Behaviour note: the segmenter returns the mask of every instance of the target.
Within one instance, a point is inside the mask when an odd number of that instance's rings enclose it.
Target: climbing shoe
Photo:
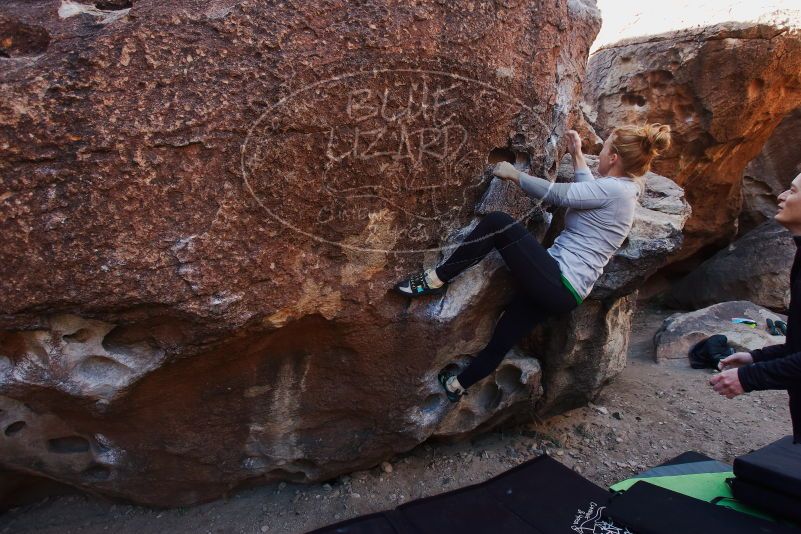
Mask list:
[[[779,320],[774,322],[774,324],[776,328],[779,332],[780,333],[776,335],[781,335],[786,336],[787,334],[787,324],[783,321]]]
[[[407,296],[421,296],[439,294],[444,293],[447,282],[438,288],[429,287],[424,271],[418,273],[414,274],[395,285],[394,288],[397,292]]]
[[[771,335],[776,336],[782,335],[773,320],[769,318],[766,318],[767,330]]]
[[[455,374],[443,371],[438,374],[438,380],[445,392],[447,397],[450,402],[458,402],[462,396],[467,394],[467,391],[458,392],[454,392],[450,391],[447,387],[447,381]]]

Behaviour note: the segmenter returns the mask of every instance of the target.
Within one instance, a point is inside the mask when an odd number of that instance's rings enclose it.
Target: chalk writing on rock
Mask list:
[[[362,251],[418,252],[441,249],[444,236],[470,221],[477,203],[491,179],[486,160],[489,149],[506,141],[515,116],[531,108],[514,96],[490,84],[453,73],[411,69],[378,69],[343,74],[309,84],[278,99],[251,126],[241,148],[241,171],[246,188],[273,221],[315,241]]]

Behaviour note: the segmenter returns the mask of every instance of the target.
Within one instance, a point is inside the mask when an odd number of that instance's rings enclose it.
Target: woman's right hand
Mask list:
[[[519,185],[519,176],[520,172],[509,162],[504,161],[496,164],[493,168],[492,173],[496,176],[505,180],[509,180],[517,182]]]
[[[574,130],[568,130],[565,135],[566,135],[567,150],[571,155],[575,157],[582,154],[582,144],[581,139],[578,133]]]
[[[751,354],[747,352],[737,352],[721,360],[718,365],[720,371],[737,368],[753,363],[753,358]]]

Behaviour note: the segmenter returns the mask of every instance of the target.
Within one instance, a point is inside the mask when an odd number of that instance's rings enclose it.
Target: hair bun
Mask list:
[[[635,125],[631,124],[618,127],[613,130],[611,136],[612,141],[611,146],[613,152],[619,155],[623,163],[623,172],[630,177],[641,177],[649,171],[653,159],[667,150],[671,144],[671,130],[670,126],[657,123]]]
[[[643,148],[653,156],[659,155],[668,150],[671,144],[671,130],[670,126],[657,123],[653,123],[643,126]]]

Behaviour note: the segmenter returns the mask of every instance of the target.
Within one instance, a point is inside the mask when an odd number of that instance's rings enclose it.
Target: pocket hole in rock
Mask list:
[[[440,372],[444,372],[452,374],[459,374],[460,370],[461,370],[459,365],[455,363],[452,362],[445,366]]]
[[[95,3],[95,7],[102,10],[121,10],[131,8],[133,4],[132,0],[103,0]]]
[[[65,341],[72,342],[76,342],[83,343],[87,341],[91,338],[91,331],[88,329],[82,328],[73,333],[62,336]]]
[[[493,383],[486,383],[481,389],[479,393],[478,401],[481,407],[482,407],[488,411],[491,411],[497,408],[501,402],[502,394],[501,390]]]
[[[528,169],[530,166],[530,156],[528,153],[520,151],[515,151],[515,163],[516,167],[520,168],[524,168]]]
[[[641,95],[630,93],[625,93],[621,96],[621,100],[623,104],[636,106],[641,107],[645,106],[647,100]]]
[[[522,372],[519,368],[509,365],[499,370],[496,374],[496,382],[503,391],[508,394],[512,393],[520,389],[523,385],[521,382]]]
[[[517,158],[514,151],[510,149],[506,148],[495,148],[490,151],[488,158],[488,163],[493,164],[498,163],[504,161],[514,164]]]
[[[23,421],[17,421],[7,426],[4,432],[6,436],[11,436],[23,429],[27,424]]]
[[[158,342],[151,336],[141,328],[118,325],[108,332],[102,340],[101,344],[106,351],[112,354],[117,354],[135,358],[150,357],[161,352]],[[173,339],[178,339],[181,334],[174,328],[168,325],[159,328],[161,334],[169,337]]]
[[[48,32],[44,28],[26,24],[14,18],[6,16],[0,15],[0,55],[7,58],[11,58],[21,56],[34,56],[44,53],[47,49],[50,43],[50,37]]]
[[[270,475],[276,478],[274,479],[288,481],[292,483],[302,483],[307,481],[306,475],[302,472],[298,472],[288,471],[284,469],[278,468],[270,471]]]
[[[50,452],[61,454],[87,452],[89,449],[89,442],[85,438],[78,436],[67,436],[69,437],[56,438],[48,440],[47,447]]]
[[[105,480],[109,479],[111,474],[110,469],[104,466],[95,464],[89,467],[81,473],[84,477],[96,480]]]
[[[441,405],[441,399],[440,395],[429,395],[424,401],[421,409],[425,413],[432,413],[436,412]]]

